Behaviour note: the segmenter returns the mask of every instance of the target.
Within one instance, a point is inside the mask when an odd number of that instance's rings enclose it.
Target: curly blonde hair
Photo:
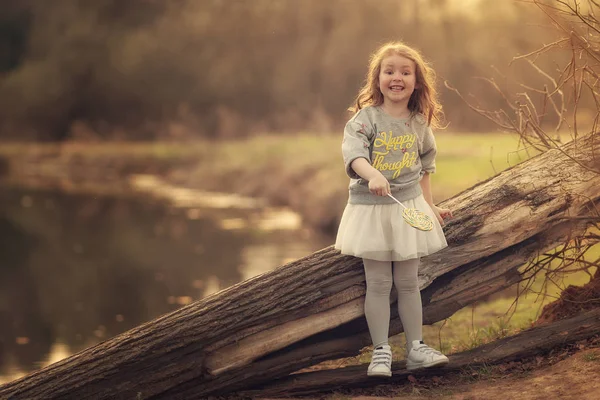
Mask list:
[[[383,45],[372,54],[369,61],[369,67],[365,83],[359,92],[356,98],[355,104],[348,111],[356,112],[366,106],[378,106],[383,104],[384,99],[379,87],[379,77],[381,70],[381,64],[384,58],[392,54],[400,55],[414,61],[416,68],[416,82],[415,89],[408,103],[408,108],[412,115],[422,114],[427,120],[427,124],[436,128],[440,128],[442,123],[443,117],[442,107],[438,99],[438,94],[435,88],[435,72],[430,65],[426,62],[418,51],[399,41],[393,41]]]

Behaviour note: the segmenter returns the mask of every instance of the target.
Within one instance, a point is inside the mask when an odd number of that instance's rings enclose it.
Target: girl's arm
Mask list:
[[[351,166],[354,171],[362,178],[368,181],[370,181],[382,173],[376,169],[369,163],[367,159],[361,157],[356,159],[352,161]]]
[[[428,204],[433,207],[434,206],[432,198],[431,187],[430,178],[430,174],[429,172],[425,172],[420,182],[421,187],[423,194],[424,197]]]
[[[381,196],[387,196],[391,191],[389,182],[383,175],[382,173],[373,167],[371,165],[367,159],[361,157],[351,161],[351,168],[362,178],[369,182],[369,189],[371,193]]]
[[[440,208],[433,204],[430,177],[430,172],[425,172],[420,182],[420,183],[424,198],[431,207],[439,221],[441,225],[444,225],[444,218],[452,218],[452,214],[451,210],[447,209]]]

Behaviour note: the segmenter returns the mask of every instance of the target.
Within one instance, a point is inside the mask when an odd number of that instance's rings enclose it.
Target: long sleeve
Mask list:
[[[346,172],[349,177],[354,179],[358,179],[361,177],[352,169],[351,164],[355,159],[363,157],[372,163],[370,156],[370,138],[372,134],[372,129],[366,121],[361,121],[358,114],[346,124],[344,131],[344,135],[342,143],[342,153]]]
[[[431,173],[435,173],[436,169],[436,165],[435,160],[437,152],[437,148],[434,135],[430,127],[427,127],[425,133],[421,150],[420,155],[422,167],[422,173],[427,172]]]

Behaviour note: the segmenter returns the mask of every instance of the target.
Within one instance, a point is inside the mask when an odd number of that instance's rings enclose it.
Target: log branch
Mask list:
[[[600,309],[596,309],[572,318],[533,328],[510,337],[504,338],[470,350],[449,356],[450,363],[442,368],[408,372],[405,361],[394,362],[392,366],[393,375],[391,379],[371,378],[366,376],[367,364],[335,369],[294,374],[262,386],[236,393],[242,397],[255,398],[283,395],[296,396],[330,392],[346,388],[361,388],[370,387],[384,383],[403,384],[408,383],[408,375],[425,376],[439,375],[457,371],[469,367],[474,368],[485,365],[494,365],[523,359],[550,351],[554,348],[596,336],[600,329]]]

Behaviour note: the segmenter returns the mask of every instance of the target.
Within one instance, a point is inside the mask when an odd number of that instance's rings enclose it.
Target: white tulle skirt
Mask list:
[[[412,199],[401,202],[408,208],[415,208],[427,214],[432,218],[434,226],[432,231],[421,231],[410,226],[402,217],[403,209],[399,204],[366,205],[358,204],[347,204],[341,219],[337,235],[335,246],[342,254],[382,261],[399,261],[427,256],[448,246],[442,228],[431,208],[422,195]]]

